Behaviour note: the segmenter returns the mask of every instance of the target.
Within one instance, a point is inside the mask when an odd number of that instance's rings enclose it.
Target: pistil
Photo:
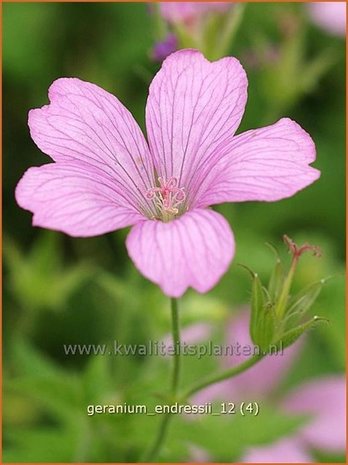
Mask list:
[[[158,180],[159,186],[157,186],[148,190],[145,195],[148,200],[153,200],[158,215],[152,219],[159,219],[165,222],[173,220],[180,212],[179,208],[183,203],[186,197],[183,187],[178,187],[178,181],[176,177],[171,177],[167,180],[159,176]]]

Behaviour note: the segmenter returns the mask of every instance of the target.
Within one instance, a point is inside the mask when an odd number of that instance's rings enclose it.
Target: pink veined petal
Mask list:
[[[167,21],[172,23],[188,21],[195,18],[199,17],[203,14],[216,11],[219,12],[223,12],[227,10],[231,7],[231,3],[227,2],[161,2],[159,5],[161,14]]]
[[[134,226],[128,236],[126,243],[129,255],[140,272],[146,277],[160,286],[164,293],[172,297],[180,297],[190,286],[202,293],[209,291],[218,281],[226,271],[234,254],[234,239],[227,221],[219,214],[211,210],[194,210],[186,213],[179,218],[167,223],[159,221],[144,221]]]
[[[172,54],[163,62],[161,70],[155,76],[150,86],[146,109],[146,122],[149,144],[158,174],[168,180],[172,176],[178,179],[178,186],[185,189],[189,205],[193,206],[190,200],[194,189],[208,173],[217,160],[215,153],[219,146],[230,143],[243,115],[247,97],[247,80],[245,72],[237,59],[229,57],[211,63],[197,50],[182,50]]]
[[[275,463],[279,464],[284,463],[313,463],[314,459],[310,456],[302,442],[296,437],[289,437],[280,440],[272,444],[263,446],[250,448],[239,462],[244,463]]]
[[[16,189],[16,200],[21,207],[34,213],[33,225],[60,231],[73,236],[84,237],[93,236],[105,233],[134,224],[143,218],[136,210],[130,206],[121,189],[110,176],[94,167],[84,166],[83,162],[49,163],[40,167],[33,167],[27,170],[19,182]]]
[[[151,158],[146,141],[138,125],[131,114],[120,102],[117,98],[94,84],[82,81],[76,78],[62,78],[54,81],[49,90],[50,104],[29,112],[29,125],[32,138],[40,149],[54,160],[58,162],[81,161],[102,170],[118,182],[128,194],[133,203],[141,207],[148,203],[144,196],[144,192],[153,185],[152,164]]]
[[[346,382],[344,376],[328,376],[328,377],[312,380],[296,389],[290,393],[284,403],[286,408],[289,412],[313,414],[312,419],[304,427],[300,433],[302,438],[312,447],[322,450],[339,453],[343,453],[346,447]]]
[[[211,165],[211,174],[201,186],[197,196],[197,206],[202,207],[223,202],[260,201],[275,201],[289,197],[312,183],[320,177],[320,171],[308,165],[316,158],[315,146],[309,134],[305,131],[295,122],[287,118],[283,118],[274,124],[263,128],[248,131],[236,137],[222,148],[225,154],[216,166]]]

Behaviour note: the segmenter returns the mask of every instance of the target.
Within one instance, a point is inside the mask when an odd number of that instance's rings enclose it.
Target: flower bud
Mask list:
[[[250,332],[251,338],[254,344],[259,346],[263,350],[267,350],[267,349],[272,341],[275,327],[275,318],[272,304],[267,297],[261,283],[259,276],[255,273],[251,272],[253,277],[251,307]]]
[[[246,267],[252,277],[252,295],[251,302],[250,335],[254,344],[259,346],[263,352],[267,352],[272,344],[284,348],[292,344],[306,331],[326,319],[316,316],[307,321],[303,322],[303,318],[317,298],[326,280],[322,279],[301,290],[292,297],[290,293],[292,283],[300,256],[306,251],[312,251],[316,257],[320,255],[317,247],[306,244],[299,247],[285,235],[284,240],[292,255],[292,260],[288,272],[284,273],[283,265],[277,252],[276,262],[271,274],[267,288],[263,286],[258,274]]]

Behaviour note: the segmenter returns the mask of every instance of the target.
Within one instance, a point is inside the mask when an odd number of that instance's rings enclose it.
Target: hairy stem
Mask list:
[[[180,327],[179,320],[178,303],[177,299],[173,298],[172,297],[171,302],[172,335],[174,350],[174,362],[171,386],[171,392],[172,400],[175,401],[177,395],[180,379],[181,366]],[[157,457],[160,452],[167,435],[170,422],[172,417],[172,413],[166,413],[162,418],[158,432],[154,442],[149,452],[145,458],[146,462],[152,461]]]
[[[180,336],[180,327],[179,320],[178,303],[176,299],[172,298],[171,301],[172,330],[173,343],[174,347],[174,365],[172,383],[172,395],[175,400],[175,396],[176,397],[180,379],[181,365],[181,356],[180,352],[181,350],[180,343],[181,345]]]

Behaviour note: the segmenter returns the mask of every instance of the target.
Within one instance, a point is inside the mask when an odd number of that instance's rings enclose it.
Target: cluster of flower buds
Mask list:
[[[276,252],[277,259],[267,287],[263,286],[258,274],[248,269],[252,275],[252,293],[250,327],[250,335],[254,344],[260,347],[262,351],[266,352],[272,347],[276,346],[283,349],[291,345],[306,331],[319,322],[328,320],[321,317],[315,316],[305,321],[304,316],[316,300],[326,280],[323,279],[308,286],[294,295],[290,293],[293,280],[299,259],[304,252],[312,251],[315,256],[320,256],[320,251],[318,247],[307,244],[298,247],[288,236],[284,236],[284,241],[292,255],[290,267],[286,273],[278,253]]]

